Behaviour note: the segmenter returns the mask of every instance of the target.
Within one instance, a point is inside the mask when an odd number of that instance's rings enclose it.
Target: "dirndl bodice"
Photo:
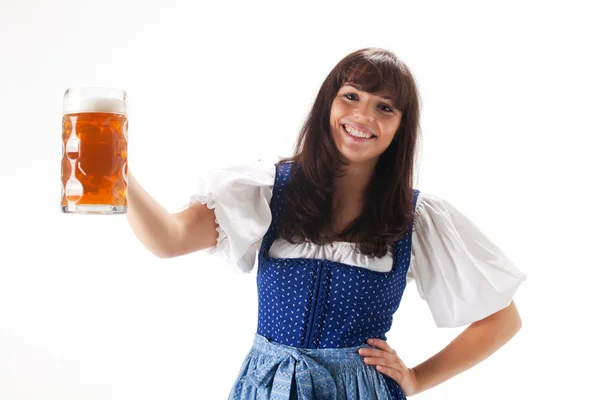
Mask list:
[[[258,298],[258,319],[255,344],[244,362],[229,399],[246,398],[240,393],[250,393],[257,398],[288,398],[282,395],[273,395],[280,389],[294,397],[311,386],[312,394],[300,398],[312,398],[315,393],[328,393],[317,398],[340,398],[339,393],[350,393],[331,386],[336,382],[341,385],[344,380],[334,373],[341,368],[342,359],[360,360],[356,350],[360,347],[370,347],[365,343],[368,338],[387,340],[386,334],[392,326],[393,316],[400,304],[406,284],[406,274],[410,263],[412,222],[407,233],[392,246],[393,266],[389,272],[379,272],[360,267],[327,260],[303,258],[269,258],[269,250],[277,235],[277,226],[284,211],[283,192],[290,178],[291,163],[278,165],[270,204],[272,221],[263,239],[258,256],[257,282]],[[360,368],[371,368],[365,376],[382,375],[389,398],[404,399],[401,389],[392,379],[376,371],[373,366],[364,364]],[[360,384],[351,391],[369,390],[368,383]],[[345,356],[341,358],[331,357],[338,348]],[[419,191],[413,190],[413,211]],[[314,361],[329,359],[330,363]],[[386,398],[379,395],[371,398]]]

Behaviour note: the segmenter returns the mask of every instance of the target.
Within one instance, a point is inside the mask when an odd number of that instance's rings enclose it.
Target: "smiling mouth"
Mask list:
[[[375,135],[374,135],[357,130],[343,123],[342,127],[346,134],[354,139],[361,140],[367,140],[375,138]]]

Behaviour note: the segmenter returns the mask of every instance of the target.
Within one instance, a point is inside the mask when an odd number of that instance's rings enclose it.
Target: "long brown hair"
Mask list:
[[[279,227],[279,235],[293,244],[308,240],[318,245],[335,241],[337,236],[353,243],[362,254],[379,257],[384,256],[393,242],[398,241],[407,230],[413,217],[412,201],[413,171],[416,143],[418,138],[420,113],[418,92],[414,79],[407,66],[391,52],[380,48],[364,48],[349,54],[334,67],[323,83],[299,134],[293,156],[280,160],[279,164],[292,162],[290,180],[283,195],[285,208]],[[334,97],[345,82],[353,82],[361,90],[371,93],[387,93],[392,97],[394,106],[402,112],[400,125],[390,145],[379,158],[372,178],[366,189],[365,206],[361,214],[338,235],[332,232],[333,214],[332,209],[333,179],[339,172],[339,166],[344,164],[330,132],[330,113]]]

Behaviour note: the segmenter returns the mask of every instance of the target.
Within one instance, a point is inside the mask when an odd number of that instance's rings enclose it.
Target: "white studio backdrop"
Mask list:
[[[492,2],[462,1],[205,2],[0,0],[0,111],[2,118],[0,257],[0,400],[60,399],[97,400],[164,399],[225,399],[253,340],[257,318],[256,273],[238,274],[221,260],[200,252],[173,259],[157,259],[136,239],[124,216],[79,216],[59,212],[62,97],[68,87],[103,86],[126,89],[129,100],[129,167],[145,189],[166,208],[175,212],[195,193],[198,177],[209,170],[251,160],[291,154],[296,136],[327,73],[347,54],[362,47],[383,47],[396,53],[414,73],[422,100],[422,133],[416,187],[447,199],[479,226],[529,276],[514,297],[524,323],[520,332],[505,346],[478,366],[415,398],[422,399],[593,399],[598,360],[598,295],[599,153],[600,31],[594,2],[514,1]],[[408,287],[387,340],[408,365],[416,365],[443,348],[463,329],[438,329],[413,283]]]

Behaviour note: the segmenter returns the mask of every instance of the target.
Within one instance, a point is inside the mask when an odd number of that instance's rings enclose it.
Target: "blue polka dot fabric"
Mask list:
[[[322,360],[318,369],[313,362],[313,373],[322,375],[323,370],[330,370],[333,379],[326,381],[326,386],[343,386],[351,382],[359,388],[338,387],[334,392],[344,395],[327,395],[327,399],[405,399],[400,387],[390,378],[376,371],[373,366],[362,363],[349,363],[350,368],[340,368],[339,357],[331,357],[331,352],[339,349],[340,354],[366,345],[366,339],[373,337],[387,340],[385,335],[391,327],[394,313],[399,307],[406,284],[406,274],[409,266],[411,253],[412,223],[408,232],[393,245],[393,266],[390,272],[379,272],[360,267],[327,260],[300,258],[272,258],[268,256],[269,249],[276,237],[278,223],[284,211],[283,191],[290,178],[291,163],[278,165],[271,202],[272,222],[263,240],[259,253],[257,276],[258,302],[259,315],[255,343],[244,361],[229,399],[257,399],[261,398],[294,399],[322,398],[301,394],[310,392],[298,386],[296,368],[306,364],[295,358],[273,356],[286,349],[309,352]],[[266,397],[265,393],[271,393],[277,371],[289,380],[284,394]],[[248,378],[267,364],[269,372],[259,380]],[[413,210],[419,191],[413,190]],[[321,386],[314,378],[316,394]],[[328,354],[329,358],[318,356]],[[381,382],[385,383],[384,388],[380,387]]]

